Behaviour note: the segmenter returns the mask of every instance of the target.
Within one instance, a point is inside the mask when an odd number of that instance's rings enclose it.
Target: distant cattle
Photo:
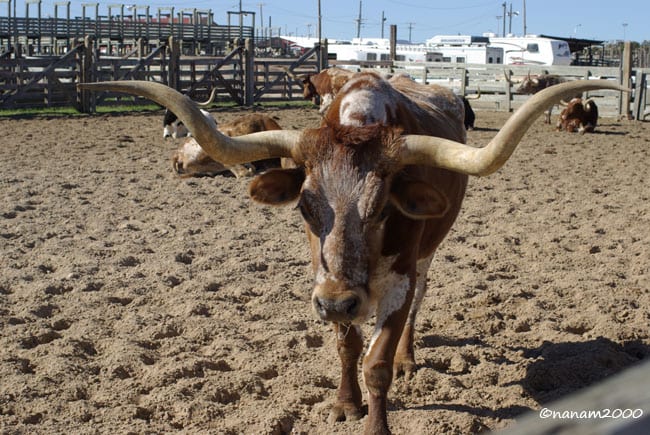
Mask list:
[[[353,75],[335,95],[318,128],[261,132],[238,137],[227,137],[211,126],[196,106],[188,105],[185,97],[164,85],[148,81],[123,81],[80,85],[91,90],[111,90],[138,94],[169,107],[190,126],[199,144],[216,160],[231,164],[272,157],[292,157],[298,167],[290,169],[272,169],[256,177],[248,189],[253,200],[270,205],[292,205],[300,212],[308,239],[313,276],[312,309],[320,319],[331,323],[340,360],[341,377],[328,419],[332,433],[350,429],[335,427],[338,420],[358,420],[364,415],[363,397],[358,371],[361,366],[366,395],[367,413],[365,420],[365,434],[388,434],[388,395],[394,376],[415,373],[415,320],[425,294],[432,258],[459,214],[470,176],[486,176],[496,171],[506,162],[529,127],[548,105],[570,92],[600,89],[624,89],[620,85],[604,80],[581,80],[552,87],[529,98],[486,146],[466,146],[466,130],[463,124],[464,110],[461,100],[444,86],[418,84],[402,74],[388,79],[372,71]],[[362,325],[373,317],[368,347],[364,346]],[[432,427],[431,433],[445,429]]]
[[[315,74],[308,74],[299,76],[287,70],[287,74],[292,78],[302,84],[303,88],[303,97],[308,100],[312,100],[316,97],[320,97],[320,114],[326,111],[336,94],[355,73],[346,69],[336,67],[332,67]]]
[[[475,100],[480,98],[481,94],[480,89],[478,89],[477,94],[472,96],[466,96],[462,97],[462,101],[464,106],[464,123],[466,130],[473,130],[474,128],[476,117],[475,113],[470,104],[469,100]]]
[[[598,119],[598,109],[596,103],[591,99],[584,101],[580,98],[574,98],[567,103],[564,103],[565,107],[561,113],[556,126],[558,131],[563,130],[570,132],[578,131],[581,135],[587,132],[594,132]]]
[[[510,79],[506,73],[506,80],[511,84],[520,84],[515,90],[515,93],[533,95],[544,89],[557,84],[563,83],[566,81],[562,76],[550,74],[531,75],[529,72],[524,79],[517,81]],[[551,122],[551,118],[552,110],[555,104],[553,104],[544,112],[545,118],[545,123],[550,124]]]

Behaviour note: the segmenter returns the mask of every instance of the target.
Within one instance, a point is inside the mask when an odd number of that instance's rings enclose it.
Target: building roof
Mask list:
[[[600,40],[585,39],[581,38],[565,37],[545,35],[539,35],[542,37],[561,40],[566,41],[569,45],[570,50],[572,53],[581,51],[585,48],[596,45],[602,45],[604,41]]]

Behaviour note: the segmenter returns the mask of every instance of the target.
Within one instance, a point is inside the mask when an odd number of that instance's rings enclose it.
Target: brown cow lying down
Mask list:
[[[561,113],[556,126],[558,131],[564,130],[570,132],[578,131],[581,135],[587,132],[594,132],[598,118],[598,109],[596,103],[591,99],[584,101],[580,98],[574,98],[567,103],[562,103],[565,107]]]
[[[187,137],[172,156],[172,166],[175,172],[182,177],[212,176],[229,171],[233,173],[237,178],[254,175],[257,171],[279,166],[279,159],[272,159],[262,160],[251,163],[226,166],[209,157],[193,137]],[[217,126],[220,131],[230,137],[270,130],[281,130],[279,124],[271,118],[265,115],[255,113],[242,116],[234,120]]]

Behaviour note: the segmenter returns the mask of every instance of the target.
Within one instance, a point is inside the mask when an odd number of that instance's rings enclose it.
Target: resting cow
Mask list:
[[[214,160],[204,151],[193,137],[188,137],[172,155],[172,166],[175,172],[182,177],[205,176],[210,176],[229,171],[237,177],[252,176],[257,171],[279,166],[279,159],[267,159],[245,164],[226,166]],[[218,126],[219,131],[228,136],[237,136],[264,131],[282,129],[276,121],[265,115],[254,113],[242,116]]]
[[[598,109],[596,103],[591,99],[584,101],[580,98],[574,98],[567,103],[562,104],[566,107],[562,111],[558,120],[557,127],[558,131],[564,130],[570,132],[578,131],[581,135],[587,132],[594,132],[598,118]]]
[[[298,166],[292,169],[273,169],[256,177],[250,185],[250,194],[254,200],[273,205],[296,203],[304,219],[311,255],[314,277],[312,307],[318,317],[332,323],[336,338],[342,373],[337,393],[329,418],[329,422],[361,418],[363,401],[357,370],[363,347],[361,324],[374,315],[375,325],[362,366],[368,410],[365,426],[366,434],[389,434],[386,409],[388,392],[394,375],[415,370],[414,345],[415,318],[426,289],[426,278],[433,255],[456,219],[464,197],[469,175],[487,175],[499,169],[507,160],[528,128],[545,109],[568,92],[601,89],[624,89],[613,82],[600,80],[576,81],[552,87],[533,96],[512,116],[489,144],[482,148],[465,145],[466,133],[463,123],[463,104],[450,90],[439,86],[418,84],[401,75],[387,80],[374,73],[359,73],[351,77],[335,96],[319,127],[302,131],[272,131],[231,138],[219,133],[201,115],[199,109],[174,90],[153,82],[111,82],[80,85],[91,90],[111,90],[138,94],[169,107],[192,129],[199,144],[216,160],[231,164],[272,157],[292,157]]]

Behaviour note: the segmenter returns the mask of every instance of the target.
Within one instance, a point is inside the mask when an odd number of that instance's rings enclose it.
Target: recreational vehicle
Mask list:
[[[357,61],[385,61],[390,60],[390,40],[383,38],[354,38],[351,40],[344,40],[328,39],[328,55],[330,60]],[[421,44],[412,44],[405,42],[398,42],[396,45],[396,60],[407,62],[431,62],[442,61],[442,54],[431,50],[431,49]],[[289,41],[297,47],[310,48],[317,42],[317,38],[313,38],[286,36],[282,36],[283,39]]]
[[[509,65],[570,65],[572,60],[569,44],[566,41],[532,35],[518,36],[510,35],[503,37],[499,37],[493,34],[487,34],[491,46],[503,48],[504,54],[504,64]]]
[[[426,47],[442,54],[441,62],[484,64],[503,64],[504,52],[502,48],[489,45],[490,39],[484,36],[456,35],[438,35],[428,39],[425,43]]]

